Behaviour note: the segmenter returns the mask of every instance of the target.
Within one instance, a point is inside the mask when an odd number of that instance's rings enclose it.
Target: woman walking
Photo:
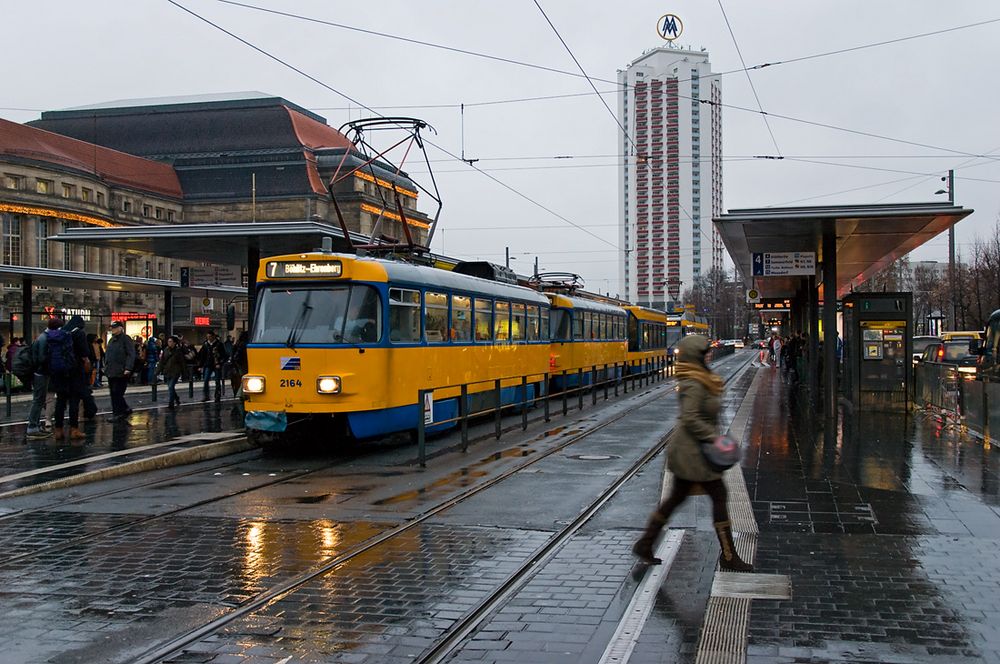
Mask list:
[[[707,367],[706,356],[710,348],[710,341],[702,335],[687,335],[677,345],[676,372],[680,405],[679,423],[672,433],[668,444],[667,465],[674,476],[671,494],[650,517],[645,531],[633,547],[633,553],[645,564],[658,564],[662,561],[653,555],[654,542],[674,511],[698,485],[711,497],[715,529],[721,546],[720,566],[724,571],[751,572],[753,567],[740,559],[734,547],[726,504],[727,496],[721,473],[712,469],[702,455],[700,444],[712,442],[716,438],[724,381]]]
[[[157,366],[156,373],[162,374],[167,382],[169,402],[168,408],[172,409],[181,404],[176,390],[176,385],[184,372],[186,363],[183,350],[180,345],[178,337],[171,335],[167,340],[167,344]]]

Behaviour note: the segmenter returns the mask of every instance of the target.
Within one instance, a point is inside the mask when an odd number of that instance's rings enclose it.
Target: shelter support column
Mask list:
[[[33,286],[32,279],[26,276],[22,278],[22,335],[26,343],[30,344],[33,340],[32,329],[33,291]]]
[[[248,299],[247,329],[252,331],[255,308],[255,300],[256,294],[255,285],[260,258],[260,251],[255,238],[250,238],[247,247],[247,301]]]
[[[169,336],[173,335],[173,316],[172,289],[166,288],[164,291],[164,326],[166,334]]]
[[[813,404],[817,404],[819,392],[819,325],[818,294],[818,281],[816,276],[808,276],[808,298],[806,330],[809,336],[806,352],[807,356],[810,398]]]
[[[823,320],[823,362],[824,416],[828,419],[836,418],[838,399],[838,379],[836,313],[837,298],[836,237],[836,226],[832,223],[824,223],[822,245],[822,266],[824,295]]]

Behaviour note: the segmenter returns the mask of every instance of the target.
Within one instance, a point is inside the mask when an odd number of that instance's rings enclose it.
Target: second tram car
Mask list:
[[[554,391],[589,385],[593,382],[621,376],[621,364],[626,358],[626,311],[620,307],[597,300],[563,294],[547,293],[551,308],[551,338],[550,361],[551,383]]]

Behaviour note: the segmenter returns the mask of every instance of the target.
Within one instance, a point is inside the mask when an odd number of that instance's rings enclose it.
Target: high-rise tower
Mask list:
[[[645,52],[620,73],[619,117],[628,134],[620,136],[619,197],[620,284],[630,301],[660,309],[680,303],[681,291],[692,286],[696,278],[714,268],[722,268],[722,243],[710,219],[722,213],[721,77],[712,74],[708,53],[665,46]]]

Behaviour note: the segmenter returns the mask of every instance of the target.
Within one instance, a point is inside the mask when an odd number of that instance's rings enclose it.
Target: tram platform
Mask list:
[[[153,401],[150,386],[134,386],[125,395],[133,411],[126,423],[105,421],[110,414],[110,397],[106,388],[93,391],[99,412],[91,419],[80,418],[80,428],[85,437],[81,440],[29,439],[26,435],[26,416],[31,403],[30,395],[14,396],[11,418],[0,424],[0,513],[3,513],[2,499],[9,496],[74,484],[83,480],[92,481],[163,466],[167,463],[180,464],[250,448],[243,440],[242,414],[236,400],[231,398],[216,402],[191,401],[185,389],[181,407],[173,411],[165,408],[166,390],[160,385],[158,401]],[[50,424],[55,395],[50,393],[46,411]]]
[[[152,493],[146,484],[107,502],[101,496],[57,506],[59,491],[0,502],[24,512],[0,517],[0,600],[8,608],[0,620],[0,637],[23,662],[140,661],[277,664],[308,662],[398,663],[431,661],[426,652],[527,561],[532,573],[461,639],[446,661],[538,664],[591,662],[966,663],[1000,661],[1000,575],[995,564],[1000,527],[1000,463],[990,446],[921,415],[846,414],[824,432],[813,407],[775,368],[747,366],[750,352],[725,360],[735,372],[726,390],[724,420],[745,446],[742,466],[726,474],[737,546],[757,567],[752,575],[720,575],[708,498],[693,497],[675,514],[662,545],[664,566],[639,566],[629,550],[668,480],[660,453],[550,555],[530,564],[542,546],[644,449],[676,425],[676,398],[669,381],[518,434],[434,457],[424,470],[415,466],[412,446],[391,447],[345,459],[256,459],[225,472],[164,479],[169,483]],[[499,482],[427,517],[428,510],[492,477]],[[194,428],[216,408],[210,404],[182,414]],[[206,631],[202,626],[244,608],[230,620]],[[579,444],[558,447],[590,431]],[[163,411],[149,416],[162,428]]]

